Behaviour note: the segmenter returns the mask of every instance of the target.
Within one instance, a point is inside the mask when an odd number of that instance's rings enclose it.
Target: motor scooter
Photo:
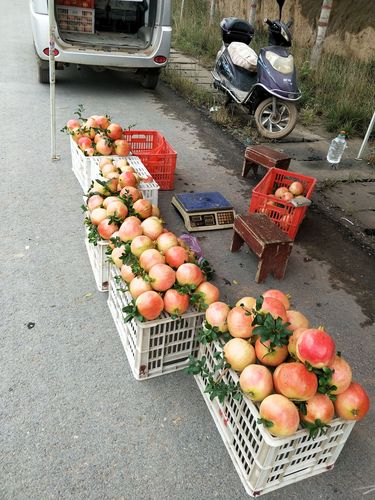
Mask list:
[[[300,99],[301,93],[298,87],[296,73],[293,56],[286,49],[291,46],[292,39],[289,25],[277,20],[272,21],[268,19],[263,20],[268,25],[269,37],[269,46],[260,49],[256,64],[252,71],[234,63],[231,48],[232,42],[237,42],[236,47],[241,49],[243,55],[247,50],[249,57],[255,54],[249,46],[254,34],[254,29],[248,22],[237,18],[225,18],[220,22],[223,44],[217,55],[215,67],[212,73],[214,87],[225,93],[227,97],[227,104],[233,101],[245,107],[254,116],[257,128],[262,136],[271,139],[279,139],[285,137],[294,129],[298,115],[295,103]]]

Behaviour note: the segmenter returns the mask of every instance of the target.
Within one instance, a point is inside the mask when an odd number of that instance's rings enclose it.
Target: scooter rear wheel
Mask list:
[[[276,116],[273,116],[273,98],[270,97],[260,103],[255,112],[254,116],[259,133],[264,137],[271,139],[278,139],[283,138],[290,134],[296,125],[298,113],[295,104],[291,102],[278,99],[276,101],[276,109],[277,111]]]

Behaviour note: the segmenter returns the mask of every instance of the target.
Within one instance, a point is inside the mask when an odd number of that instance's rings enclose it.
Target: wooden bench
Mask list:
[[[264,214],[256,213],[252,213],[247,215],[236,215],[234,222],[234,233],[230,251],[234,252],[239,250],[245,242],[255,255],[260,259],[259,262],[255,279],[257,283],[263,282],[269,273],[272,273],[275,278],[283,280],[289,256],[292,250],[293,242],[286,233],[285,233]]]
[[[287,154],[276,151],[266,146],[257,145],[247,147],[245,151],[243,165],[242,176],[246,177],[251,167],[255,176],[258,171],[258,167],[261,166],[268,170],[274,167],[279,168],[284,170],[288,170],[291,159]]]

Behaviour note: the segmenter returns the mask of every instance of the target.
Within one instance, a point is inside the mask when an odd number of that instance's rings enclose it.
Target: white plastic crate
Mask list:
[[[115,266],[111,265],[110,271],[108,305],[110,310],[134,376],[139,381],[184,369],[189,363],[188,357],[192,354],[196,354],[198,347],[195,337],[196,331],[201,325],[204,317],[204,313],[191,310],[175,320],[168,313],[162,313],[161,317],[157,320],[141,322],[135,319],[127,323],[124,322],[125,313],[121,310],[132,301],[132,296],[126,291],[126,283],[117,284],[115,277],[120,273]]]
[[[257,406],[249,399],[245,397],[240,402],[228,396],[222,405],[216,397],[212,402],[205,391],[207,382],[198,374],[195,379],[208,407],[244,487],[249,495],[255,497],[318,474],[333,468],[334,464],[351,432],[355,422],[336,418],[331,422],[326,434],[320,435],[314,439],[310,438],[307,430],[298,430],[294,435],[284,438],[273,437],[264,426],[257,423],[259,412]],[[207,365],[211,372],[216,362],[213,355],[221,349],[218,341],[207,345],[201,345],[199,350],[198,357],[206,356]],[[239,378],[234,370],[230,370],[222,377],[225,382],[237,383]]]
[[[109,266],[108,257],[106,253],[109,241],[105,240],[98,241],[97,245],[91,244],[86,236],[85,243],[87,251],[97,287],[99,291],[104,292],[108,292]],[[87,227],[86,229],[86,234],[87,236]]]
[[[107,157],[98,156],[94,157],[88,157],[84,155],[74,140],[70,136],[70,141],[72,161],[72,169],[81,187],[85,194],[87,193],[93,180],[99,176],[99,164],[102,159]],[[142,193],[144,198],[147,199],[157,206],[158,204],[158,194],[159,186],[153,179],[151,175],[141,161],[137,156],[129,156],[125,157],[119,156],[107,156],[110,158],[115,160],[124,159],[132,166],[140,177],[152,179],[150,182],[141,182],[138,188]]]

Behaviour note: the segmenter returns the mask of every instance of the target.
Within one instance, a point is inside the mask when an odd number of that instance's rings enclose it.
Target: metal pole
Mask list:
[[[370,136],[373,128],[375,124],[375,112],[374,112],[368,128],[365,136],[357,156],[356,159],[357,160],[361,160],[362,158],[362,154],[366,146]]]
[[[51,0],[49,0],[48,5],[49,29],[49,69],[50,91],[50,122],[51,144],[51,158],[53,161],[61,159],[56,153],[56,116],[55,93],[55,57],[54,53],[55,47],[55,33],[54,10],[54,2]]]
[[[210,7],[210,15],[209,24],[212,25],[213,25],[214,21],[215,11],[215,1],[217,0],[211,0]]]

